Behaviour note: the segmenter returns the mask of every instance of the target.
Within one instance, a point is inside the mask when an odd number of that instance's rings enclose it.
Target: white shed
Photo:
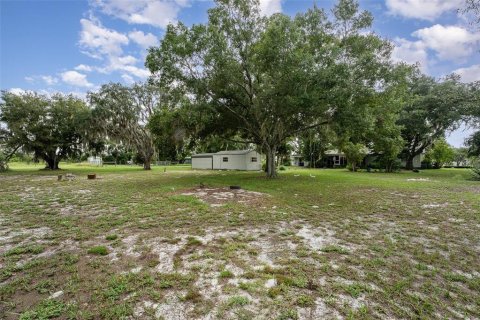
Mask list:
[[[261,170],[261,156],[258,152],[251,150],[235,150],[233,151],[222,151],[215,153],[208,153],[192,155],[191,159],[192,163],[192,169],[234,170],[243,170],[254,171]]]

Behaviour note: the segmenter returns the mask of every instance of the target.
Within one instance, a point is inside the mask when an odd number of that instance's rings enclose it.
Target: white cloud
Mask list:
[[[464,0],[386,0],[386,6],[391,14],[403,16],[409,18],[414,18],[432,21],[439,17],[445,12],[450,11],[454,11],[462,6]]]
[[[128,35],[130,39],[139,45],[144,48],[148,48],[152,46],[155,46],[158,42],[158,40],[156,36],[151,33],[144,33],[141,31],[135,31],[137,30],[130,32]]]
[[[480,39],[480,33],[475,34],[463,28],[456,26],[444,26],[437,24],[434,26],[417,30],[411,35],[420,39],[425,46],[437,53],[438,58],[445,60],[461,60],[471,55],[474,51],[477,44]]]
[[[282,12],[281,0],[260,0],[260,10],[261,14],[269,16],[275,13]]]
[[[148,78],[150,76],[150,72],[148,70],[131,65],[127,66],[125,66],[120,70],[123,70],[137,77],[137,78],[144,79]]]
[[[12,93],[16,95],[20,95],[26,93],[27,91],[20,88],[11,88],[8,90],[11,94]]]
[[[117,17],[131,24],[146,24],[161,28],[165,28],[170,23],[175,23],[179,13],[182,8],[189,6],[190,1],[186,0],[138,0],[134,1],[116,0],[95,0],[94,5],[100,8],[103,13]]]
[[[461,76],[462,81],[465,82],[469,82],[480,81],[480,64],[476,64],[471,66],[454,70],[453,72]]]
[[[81,19],[80,21],[82,28],[79,42],[80,46],[84,49],[84,53],[94,58],[101,59],[103,55],[119,55],[123,53],[122,45],[127,45],[129,41],[128,37],[124,34],[111,29],[105,28],[98,20],[94,19],[90,20],[86,19]]]
[[[135,82],[133,78],[130,75],[126,74],[122,74],[121,76],[124,81],[129,85],[133,84]]]
[[[136,77],[140,79],[146,79],[150,76],[150,72],[146,69],[135,66],[138,61],[138,59],[130,55],[126,56],[116,57],[115,56],[109,57],[109,63],[104,67],[100,67],[96,70],[102,73],[108,74],[115,71],[121,71],[130,75]]]
[[[426,47],[422,41],[411,41],[401,38],[397,38],[394,40],[395,46],[392,53],[392,59],[396,62],[402,61],[411,64],[419,64],[420,68],[423,72],[427,72],[428,62],[428,54],[426,50]]]
[[[49,86],[50,86],[54,85],[58,83],[58,78],[53,76],[45,75],[35,75],[31,76],[28,76],[24,78],[27,81],[31,83],[40,82],[42,82]]]
[[[70,85],[80,87],[92,87],[93,85],[92,83],[88,82],[86,75],[80,73],[76,71],[70,70],[72,71],[68,71],[61,73],[61,77],[64,82]]]
[[[58,83],[58,79],[56,77],[48,76],[40,76],[41,79],[48,85],[56,85],[54,84]]]
[[[81,71],[88,72],[92,71],[92,67],[87,65],[81,64],[77,66],[74,69],[78,71]]]

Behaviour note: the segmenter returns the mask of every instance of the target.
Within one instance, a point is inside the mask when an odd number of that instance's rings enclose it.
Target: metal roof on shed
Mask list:
[[[220,151],[215,154],[222,155],[242,155],[247,154],[255,150],[232,150],[228,151]]]
[[[210,156],[210,157],[214,155],[216,153],[203,153],[199,154],[196,154],[191,156],[192,158],[201,157],[205,157]]]
[[[227,151],[220,151],[216,153],[204,153],[192,155],[192,158],[199,157],[207,157],[215,155],[245,155],[255,150],[229,150],[231,151],[225,150]]]

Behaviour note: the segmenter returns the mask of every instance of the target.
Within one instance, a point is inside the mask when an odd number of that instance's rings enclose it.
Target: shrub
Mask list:
[[[357,171],[358,166],[362,161],[368,153],[368,149],[362,144],[356,143],[358,144],[355,144],[351,142],[347,142],[343,147],[342,149],[346,156],[347,160],[348,166],[347,166],[350,171]]]
[[[480,180],[480,158],[478,159],[472,160],[471,166],[472,165],[471,169],[472,175],[475,180]]]
[[[285,171],[287,169],[283,166],[282,166],[278,169],[281,171]]]

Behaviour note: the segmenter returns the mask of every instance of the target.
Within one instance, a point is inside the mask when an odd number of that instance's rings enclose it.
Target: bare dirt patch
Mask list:
[[[203,202],[210,204],[210,206],[215,207],[221,206],[229,202],[240,203],[250,205],[254,205],[258,203],[268,195],[258,192],[245,190],[241,189],[235,189],[233,190],[228,187],[222,188],[196,188],[182,191],[180,195],[189,196],[193,196]]]

